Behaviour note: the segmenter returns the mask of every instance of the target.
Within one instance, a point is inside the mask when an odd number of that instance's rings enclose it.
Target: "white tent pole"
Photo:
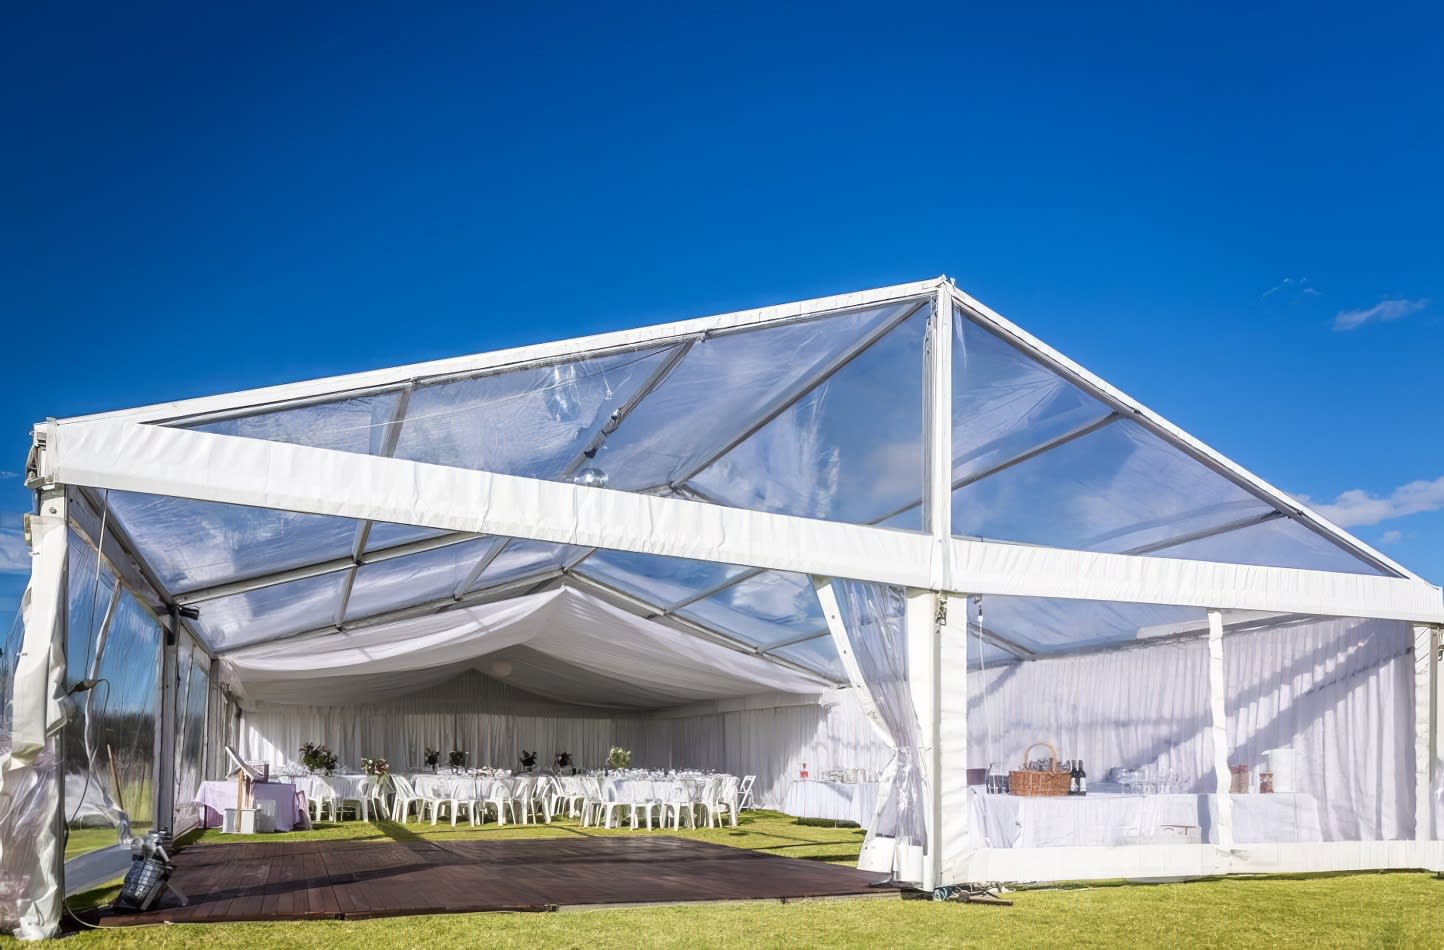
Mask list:
[[[1415,827],[1415,840],[1426,841],[1433,839],[1432,777],[1434,765],[1434,746],[1433,739],[1437,661],[1437,633],[1429,626],[1416,624],[1413,628],[1414,684]]]
[[[923,522],[933,544],[932,554],[939,573],[948,577],[952,528],[952,376],[953,306],[951,285],[944,283],[937,288],[926,338],[923,371],[924,387],[924,491]],[[910,677],[924,686],[913,690],[924,745],[928,839],[923,874],[923,888],[932,889],[943,883],[943,804],[945,776],[966,773],[966,749],[950,750],[961,754],[962,761],[945,761],[942,739],[941,697],[945,691],[967,692],[966,668],[945,670],[942,661],[943,626],[947,612],[947,595],[936,589],[930,598],[926,621],[919,630],[909,598],[909,639],[918,633],[927,636],[926,648],[913,654],[923,661],[919,668],[910,668]]]
[[[1208,637],[1209,655],[1208,681],[1210,701],[1210,725],[1212,737],[1217,809],[1216,846],[1220,851],[1233,852],[1234,846],[1231,788],[1231,775],[1228,763],[1228,749],[1226,694],[1222,611],[1211,609],[1207,612],[1209,633]]]
[[[169,616],[162,622],[162,638],[159,662],[158,692],[159,714],[154,738],[156,779],[156,795],[155,828],[172,830],[174,818],[176,750],[176,702],[178,679],[178,657],[180,622],[179,607],[172,606]]]

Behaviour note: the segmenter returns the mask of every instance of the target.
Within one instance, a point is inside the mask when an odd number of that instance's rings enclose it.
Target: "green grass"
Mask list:
[[[1009,895],[1016,905],[1008,908],[889,898],[781,903],[768,902],[656,907],[549,914],[476,914],[359,921],[316,921],[264,924],[188,925],[82,932],[69,939],[82,946],[168,948],[260,945],[275,948],[385,947],[391,949],[468,946],[601,950],[637,947],[791,948],[824,945],[843,947],[1182,947],[1444,947],[1444,882],[1422,872],[1210,881],[1024,891]],[[774,812],[746,814],[740,827],[659,832],[814,860],[854,862],[863,833],[855,829],[811,827]],[[441,825],[345,822],[289,835],[244,837],[203,831],[193,839],[206,844],[252,840],[392,840],[421,836],[438,840],[566,837],[581,834],[647,834],[643,832],[578,828],[574,822],[559,821],[550,826],[457,828]],[[114,887],[71,899],[74,906],[92,906],[114,896]]]

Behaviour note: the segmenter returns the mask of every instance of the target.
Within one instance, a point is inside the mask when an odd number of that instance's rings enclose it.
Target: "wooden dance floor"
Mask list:
[[[170,921],[176,923],[372,917],[484,911],[551,911],[565,906],[894,894],[898,891],[869,886],[885,875],[671,837],[579,837],[560,839],[489,841],[306,842],[246,843],[191,846],[174,856],[173,882],[191,901],[183,908],[168,891],[157,906],[144,913],[105,915],[100,922],[109,926]]]

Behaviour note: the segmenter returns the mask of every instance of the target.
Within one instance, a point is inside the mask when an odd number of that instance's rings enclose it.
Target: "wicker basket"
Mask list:
[[[1024,769],[1009,771],[1010,793],[1016,796],[1033,797],[1066,796],[1070,791],[1071,773],[1059,768],[1056,749],[1049,742],[1037,742],[1026,749],[1023,758]],[[1050,754],[1048,761],[1048,769],[1044,771],[1036,771],[1026,769],[1031,751],[1040,746],[1047,748]]]

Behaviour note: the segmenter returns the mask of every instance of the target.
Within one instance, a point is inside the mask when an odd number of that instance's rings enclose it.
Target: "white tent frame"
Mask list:
[[[931,609],[909,610],[916,657],[913,691],[927,746],[931,823],[924,886],[967,880],[1010,880],[1383,867],[1444,868],[1444,843],[1430,840],[1423,819],[1417,841],[1252,847],[1247,853],[1209,846],[968,851],[960,787],[966,759],[965,730],[959,730],[957,697],[967,695],[960,611],[947,612],[948,602],[974,593],[1192,606],[1210,611],[1246,610],[1399,620],[1415,623],[1419,683],[1416,728],[1420,817],[1426,809],[1438,744],[1438,625],[1444,624],[1441,591],[1182,431],[961,292],[945,277],[868,291],[503,351],[37,424],[27,482],[47,499],[69,488],[92,506],[104,505],[98,493],[111,489],[358,519],[363,523],[350,559],[192,592],[165,592],[122,534],[103,555],[154,589],[167,608],[316,572],[355,569],[365,557],[366,526],[377,521],[442,529],[451,534],[379,555],[403,553],[483,535],[544,541],[599,548],[900,585]],[[385,391],[406,393],[420,382],[470,377],[576,358],[674,344],[888,304],[931,308],[926,343],[923,533],[730,508],[707,501],[629,492],[434,465],[381,455],[362,455],[169,427],[167,422],[213,420]],[[1124,554],[1108,554],[954,537],[951,532],[952,320],[968,320],[1007,340],[1109,407],[1109,415],[997,466],[997,470],[1123,418],[1132,420],[1173,446],[1388,575],[1376,576]],[[36,572],[34,596],[57,597],[55,573]],[[652,605],[630,598],[655,616],[676,624],[674,605]],[[730,444],[737,443],[785,407],[773,406]],[[665,376],[670,364],[654,375],[623,415]],[[1223,686],[1216,675],[1210,685],[1217,705]],[[1216,531],[1256,524],[1255,517]]]

